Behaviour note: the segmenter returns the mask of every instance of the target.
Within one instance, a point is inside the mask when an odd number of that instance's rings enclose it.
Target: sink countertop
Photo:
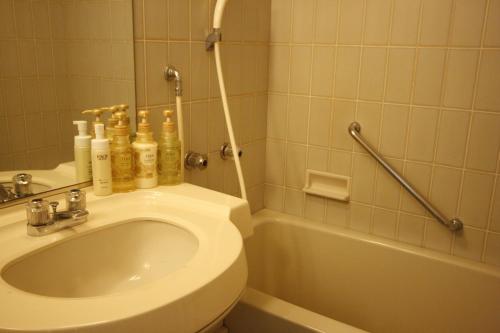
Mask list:
[[[0,213],[0,270],[4,271],[9,265],[27,255],[103,228],[133,220],[146,220],[162,221],[187,230],[198,239],[198,251],[185,265],[163,277],[132,289],[101,296],[70,298],[41,296],[16,289],[0,278],[0,332],[9,332],[9,329],[30,332],[48,330],[77,329],[82,332],[121,332],[125,329],[135,331],[144,330],[148,332],[194,332],[225,310],[238,298],[246,283],[247,270],[242,238],[251,235],[250,213],[247,203],[243,200],[188,184],[117,194],[106,197],[95,197],[88,188],[87,207],[90,213],[89,220],[81,225],[42,237],[31,237],[26,235],[24,206],[11,207]]]

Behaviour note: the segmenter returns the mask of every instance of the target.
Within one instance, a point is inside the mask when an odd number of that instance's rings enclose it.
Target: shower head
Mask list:
[[[224,10],[228,0],[217,0],[216,7],[215,5],[214,15],[213,28],[216,29],[220,29],[222,21]]]

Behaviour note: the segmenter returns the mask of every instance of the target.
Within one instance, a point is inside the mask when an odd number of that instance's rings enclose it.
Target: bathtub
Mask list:
[[[226,321],[230,333],[264,332],[330,332],[349,333],[363,330],[374,333],[447,333],[472,332],[476,333],[500,332],[500,268],[473,262],[344,229],[313,222],[268,210],[263,210],[253,215],[254,235],[245,242],[249,269],[249,288],[240,303]]]

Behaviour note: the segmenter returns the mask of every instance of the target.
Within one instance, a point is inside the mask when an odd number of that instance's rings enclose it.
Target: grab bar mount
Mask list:
[[[452,231],[458,231],[463,229],[463,222],[457,218],[448,219],[438,210],[427,201],[411,184],[396,171],[392,167],[368,142],[367,143],[361,134],[361,125],[356,122],[352,122],[348,129],[349,134],[374,158],[381,164],[383,168],[404,187],[426,210],[442,224]]]

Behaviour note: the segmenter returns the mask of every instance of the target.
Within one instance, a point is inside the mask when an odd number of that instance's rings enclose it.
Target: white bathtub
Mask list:
[[[500,332],[500,268],[481,264],[390,241],[384,241],[370,236],[301,219],[267,210],[263,210],[254,215],[255,233],[246,243],[249,272],[249,289],[237,308],[227,321],[231,332],[239,333],[248,332],[353,332],[358,331],[349,325],[374,333],[447,333],[472,332],[476,333]]]

